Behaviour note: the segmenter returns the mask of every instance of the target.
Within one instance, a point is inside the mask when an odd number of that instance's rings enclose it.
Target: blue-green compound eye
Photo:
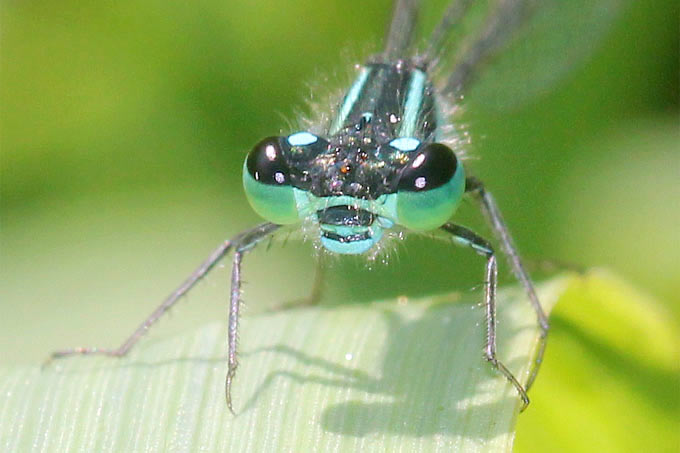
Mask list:
[[[299,221],[294,194],[294,189],[290,184],[290,170],[283,156],[284,139],[277,137],[269,137],[258,143],[248,155],[244,164],[243,177],[243,184],[247,198],[253,209],[261,216],[271,222],[278,224],[291,224]]]
[[[465,190],[465,178],[463,168],[458,162],[452,150],[444,145],[437,143],[424,145],[420,148],[407,166],[401,172],[397,188],[396,209],[399,223],[407,228],[415,230],[429,230],[437,228],[444,224],[453,214]]]

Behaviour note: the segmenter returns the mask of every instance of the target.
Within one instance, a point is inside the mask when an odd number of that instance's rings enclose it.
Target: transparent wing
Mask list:
[[[611,25],[625,7],[629,0],[496,0],[473,2],[466,0],[453,0],[441,21],[427,41],[421,55],[435,67],[435,75],[448,94],[464,93],[487,105],[499,108],[507,108],[521,104],[543,92],[575,67],[582,63],[598,46]]]
[[[383,57],[385,61],[390,61],[407,56],[407,49],[412,45],[415,30],[417,25],[421,0],[395,0],[390,24],[388,28],[384,46]]]

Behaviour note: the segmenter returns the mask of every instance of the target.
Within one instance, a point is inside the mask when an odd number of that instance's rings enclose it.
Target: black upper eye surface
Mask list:
[[[246,165],[249,174],[257,181],[263,184],[276,185],[290,185],[290,170],[283,155],[283,150],[285,145],[283,139],[279,137],[268,137],[256,144],[247,156]]]
[[[437,143],[431,143],[423,145],[420,149],[415,151],[415,156],[401,172],[397,188],[398,191],[404,191],[417,192],[431,190],[444,185],[450,181],[455,174],[458,164],[457,160],[453,151],[445,145]]]

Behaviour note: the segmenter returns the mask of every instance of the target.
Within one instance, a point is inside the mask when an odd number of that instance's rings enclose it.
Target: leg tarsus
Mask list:
[[[231,392],[231,388],[233,379],[234,378],[237,365],[234,365],[233,369],[230,365],[227,373],[225,381],[225,389],[226,403],[228,408],[231,413],[235,416],[236,414],[233,408]]]
[[[515,387],[523,403],[519,411],[522,412],[528,407],[530,400],[527,394],[528,387],[523,387],[505,365],[497,359],[495,353],[491,353],[487,350],[484,355],[484,358],[497,370],[502,373],[507,380]]]
[[[545,351],[547,344],[547,340],[548,330],[544,330],[541,326],[541,331],[539,337],[538,350],[534,361],[534,365],[531,370],[530,374],[525,385],[527,393],[532,386],[536,378],[541,365],[542,364]]]

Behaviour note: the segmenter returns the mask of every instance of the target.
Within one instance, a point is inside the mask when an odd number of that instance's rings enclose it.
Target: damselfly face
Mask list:
[[[258,143],[246,158],[243,175],[245,191],[254,210],[269,221],[279,224],[292,224],[311,218],[319,227],[321,244],[330,251],[343,254],[358,254],[368,251],[382,239],[384,230],[397,225],[419,231],[438,228],[451,217],[464,191],[465,179],[462,166],[450,148],[435,141],[441,136],[438,126],[439,110],[432,86],[423,70],[403,61],[392,64],[368,64],[362,68],[358,77],[345,96],[325,138],[305,131],[285,137],[269,137]]]

